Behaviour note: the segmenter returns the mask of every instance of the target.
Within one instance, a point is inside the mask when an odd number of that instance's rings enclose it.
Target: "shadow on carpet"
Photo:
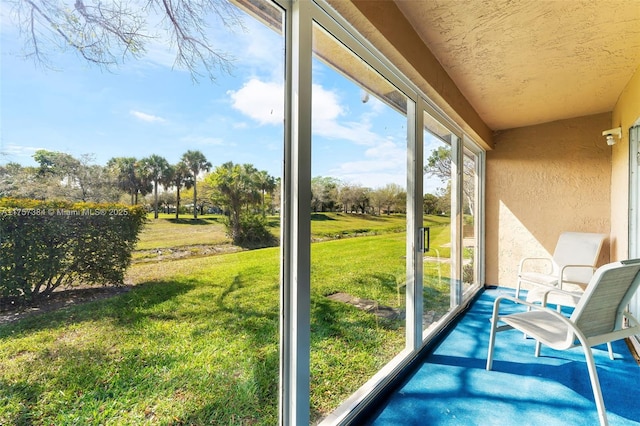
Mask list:
[[[497,333],[493,371],[485,371],[489,332],[489,322],[495,298],[504,294],[514,295],[512,289],[487,289],[459,322],[398,389],[388,397],[367,424],[376,426],[389,425],[540,425],[598,425],[598,418],[583,351],[580,347],[565,351],[557,351],[543,345],[540,358],[534,356],[534,340],[525,338],[520,332],[514,330]],[[640,425],[640,403],[637,398],[640,387],[640,368],[623,340],[613,344],[615,360],[609,360],[606,345],[596,346],[593,350],[610,425]],[[502,303],[514,312],[523,308]]]

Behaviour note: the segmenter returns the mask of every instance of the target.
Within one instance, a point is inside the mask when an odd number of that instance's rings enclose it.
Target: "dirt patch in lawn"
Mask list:
[[[66,307],[111,297],[127,292],[131,289],[131,285],[122,285],[120,286],[76,287],[69,289],[57,289],[50,295],[46,297],[42,297],[34,302],[28,302],[18,303],[16,299],[8,298],[0,298],[0,326],[23,318],[57,310]]]
[[[335,301],[349,304],[357,308],[367,312],[372,313],[381,318],[390,320],[403,319],[405,314],[404,311],[383,305],[373,300],[360,298],[351,295],[347,293],[337,292],[326,297],[329,299]]]

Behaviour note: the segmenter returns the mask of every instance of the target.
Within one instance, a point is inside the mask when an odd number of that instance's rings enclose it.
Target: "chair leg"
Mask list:
[[[609,358],[612,360],[614,360],[614,356],[612,348],[611,342],[607,342],[607,346],[609,355]]]
[[[493,356],[495,340],[496,331],[494,321],[492,318],[491,322],[491,326],[489,340],[488,354],[487,355],[486,370],[490,371],[492,368]]]
[[[586,360],[595,402],[600,423],[601,426],[608,426],[608,421],[601,389],[592,350],[590,347],[583,345]]]
[[[492,316],[490,322],[490,331],[488,352],[487,357],[486,370],[491,370],[492,368],[494,347],[495,345],[495,338],[497,331],[498,316],[500,300],[498,298],[494,303],[493,311]]]

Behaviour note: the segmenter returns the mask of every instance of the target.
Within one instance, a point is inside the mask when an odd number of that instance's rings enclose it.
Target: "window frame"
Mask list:
[[[427,112],[457,137],[454,165],[463,164],[463,146],[476,153],[478,178],[477,193],[478,283],[484,282],[484,231],[482,226],[484,214],[484,177],[485,157],[482,148],[407,78],[369,42],[323,0],[301,1],[272,0],[285,10],[286,81],[285,94],[285,138],[281,230],[281,268],[280,385],[279,399],[280,425],[310,424],[310,242],[311,144],[312,29],[314,21],[352,51],[407,96],[407,302],[406,347],[320,423],[323,424],[341,424],[352,420],[396,378],[402,373],[417,356],[448,323],[464,309],[464,301],[476,294],[481,289],[481,285],[456,299],[456,304],[438,324],[427,333],[422,330],[422,255],[421,251],[423,143],[423,111]],[[458,261],[454,279],[462,279],[462,204],[461,167],[455,167],[452,192],[457,195],[452,207],[452,220],[455,216],[455,239],[452,239],[452,254]]]

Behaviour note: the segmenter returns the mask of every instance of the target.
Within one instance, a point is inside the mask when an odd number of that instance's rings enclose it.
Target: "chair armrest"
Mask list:
[[[568,265],[564,265],[559,272],[558,282],[558,286],[561,290],[563,282],[578,284],[585,286],[589,283],[587,282],[578,282],[566,280],[565,281],[564,276],[565,270],[574,268],[578,269],[579,268],[587,268],[591,269],[592,274],[597,269],[593,265],[579,264],[572,264]]]
[[[502,301],[508,301],[512,302],[516,304],[527,306],[531,310],[539,310],[547,312],[559,318],[564,322],[570,324],[571,329],[575,329],[574,325],[563,315],[555,310],[548,307],[544,305],[528,302],[524,300],[507,295],[503,295],[505,296],[500,296],[495,299],[493,312],[492,321],[495,321],[499,319],[499,306]],[[552,289],[545,293],[553,291],[558,291]]]
[[[627,327],[640,327],[640,323],[627,309],[624,313],[623,311],[623,316],[627,321]]]
[[[546,261],[543,263],[546,263],[550,270],[546,273],[551,273],[553,269],[553,261],[551,258],[547,257],[525,257],[520,260],[518,268],[518,275],[520,275],[524,270],[526,262],[527,263],[531,261]]]
[[[557,294],[564,297],[571,299],[573,306],[577,305],[581,296],[582,295],[556,288],[553,288],[555,289],[550,289],[546,291],[542,295],[541,306],[546,306],[550,294]]]
[[[568,338],[563,345],[555,345],[550,342],[545,342],[544,337],[536,335],[529,330],[522,329],[519,327],[505,324],[501,326],[497,324],[501,318],[499,314],[499,308],[502,301],[507,300],[517,304],[526,306],[531,310],[543,311],[547,314],[550,315],[567,326],[567,329],[586,346],[587,339],[571,320],[561,313],[546,306],[528,302],[511,296],[506,295],[495,298],[491,321],[492,326],[497,331],[510,328],[515,328],[521,331],[539,341],[555,349],[566,349],[575,346],[573,338]],[[512,314],[508,314],[503,317],[506,318]]]

